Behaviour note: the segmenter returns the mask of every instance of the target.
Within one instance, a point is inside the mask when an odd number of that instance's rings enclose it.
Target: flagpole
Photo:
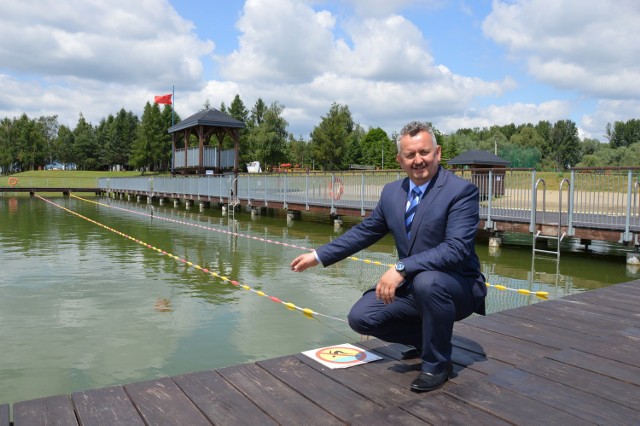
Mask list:
[[[174,176],[174,151],[175,149],[174,138],[172,134],[172,142],[171,163],[171,176]],[[173,128],[174,122],[174,114],[175,92],[175,87],[176,86],[172,85],[172,100],[171,104],[172,110],[172,120],[171,124]]]

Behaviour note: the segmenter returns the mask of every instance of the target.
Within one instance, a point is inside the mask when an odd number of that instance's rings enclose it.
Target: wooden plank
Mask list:
[[[402,359],[401,351],[407,348],[406,346],[398,344],[384,342],[374,339],[374,340],[359,342],[358,345],[366,348],[380,355],[399,361],[391,371],[402,372],[416,371],[410,378],[412,382],[419,373],[422,362],[420,358],[408,359]],[[461,350],[454,348],[452,359],[454,363],[453,368],[453,374],[450,382],[457,384],[461,384],[468,381],[477,380],[486,374],[467,367],[468,365],[456,362],[456,357]],[[404,378],[399,384],[410,386],[410,383]],[[474,355],[480,357],[480,355]]]
[[[139,425],[145,425],[131,401],[121,386],[115,386],[101,389],[86,390],[81,392],[75,392],[71,396],[79,422],[83,425],[101,425],[108,426],[116,424]]]
[[[551,326],[543,325],[537,322],[530,321],[499,313],[495,313],[490,316],[485,317],[478,321],[474,321],[473,325],[482,329],[510,336],[519,339],[558,349],[562,349],[567,347],[573,343],[579,343],[589,339],[590,336],[586,334]]]
[[[373,401],[380,406],[387,407],[407,400],[413,398],[415,394],[411,392],[407,386],[398,384],[369,370],[362,368],[359,366],[343,369],[332,370],[327,368],[319,363],[304,355],[299,354],[294,356],[305,364],[327,376],[333,380]]]
[[[544,327],[555,327],[593,336],[599,336],[608,331],[618,331],[622,326],[619,322],[614,319],[608,319],[597,314],[584,310],[573,311],[568,307],[568,302],[561,306],[546,307],[546,302],[530,306],[531,309],[514,309],[502,311],[503,315],[511,316],[520,320],[532,321],[538,323]],[[534,309],[533,306],[542,305]]]
[[[550,425],[554,424],[561,425],[575,425],[596,424],[576,417],[564,411],[539,402],[525,396],[484,380],[480,380],[464,386],[458,386],[447,391],[446,393],[488,412],[510,423],[517,424]]]
[[[298,392],[338,418],[344,420],[358,417],[366,413],[370,413],[379,409],[379,405],[348,388],[343,386],[325,375],[303,363],[297,358],[288,356],[258,362],[257,364]]]
[[[640,386],[640,369],[636,367],[632,367],[627,364],[575,349],[569,348],[558,352],[548,357],[551,359],[578,367],[598,374],[625,382]]]
[[[307,422],[312,419],[315,424],[322,425],[343,424],[338,419],[270,374],[265,370],[254,364],[247,364],[220,369],[219,373],[236,388],[279,423],[300,424]]]
[[[580,344],[571,345],[573,348],[609,359],[628,364],[636,367],[640,367],[640,359],[638,342],[640,337],[626,330],[637,330],[637,328],[630,328],[619,332],[615,333],[596,339],[584,341]]]
[[[495,384],[554,408],[561,410],[587,421],[600,424],[638,424],[640,420],[640,413],[623,405],[559,383],[535,375],[516,368],[512,368],[488,377],[487,380]]]
[[[529,365],[519,366],[520,369],[552,381],[613,401],[637,411],[640,417],[640,390],[636,385],[628,383],[561,362],[548,359],[541,359]],[[633,370],[640,371],[640,368],[636,368],[629,366],[627,370]]]
[[[445,393],[438,393],[418,400],[403,404],[400,407],[413,415],[430,424],[437,425],[447,424],[470,425],[488,425],[497,426],[511,424],[484,410]]]
[[[165,377],[160,379],[130,384],[124,386],[125,390],[147,424],[170,424],[209,425],[211,424],[206,418],[171,379]]]
[[[8,404],[1,404],[0,407],[0,426],[10,426],[10,405]]]
[[[630,316],[628,311],[624,311],[600,305],[594,305],[575,300],[558,299],[532,305],[532,310],[536,312],[540,315],[546,315],[551,311],[558,312],[554,315],[561,315],[567,318],[582,322],[588,322],[599,328],[605,328],[605,330],[615,331],[630,326],[640,326],[640,314]],[[600,335],[605,334],[605,332],[601,332]],[[505,311],[508,315],[510,311]]]
[[[410,426],[424,424],[429,424],[408,412],[397,407],[390,407],[385,409],[377,411],[366,416],[356,418],[348,423],[352,425],[371,426],[389,426],[387,425]]]
[[[244,423],[266,425],[277,423],[224,379],[217,372],[211,371],[200,372],[184,374],[172,378],[187,396],[213,423],[220,425],[226,424],[230,425],[237,424],[240,420]]]
[[[78,425],[70,398],[66,395],[59,395],[15,403],[13,407],[14,426],[29,425]]]
[[[602,293],[595,291],[565,296],[564,299],[571,300],[577,300],[588,303],[612,307],[632,313],[632,314],[637,312],[637,304],[632,301],[627,300],[622,296],[616,296],[613,294]]]
[[[532,342],[526,341],[513,337],[476,327],[474,322],[469,324],[465,323],[455,323],[454,328],[453,345],[461,347],[472,352],[485,354],[488,358],[495,359],[510,365],[518,365],[532,361],[540,357],[556,352],[557,349]]]

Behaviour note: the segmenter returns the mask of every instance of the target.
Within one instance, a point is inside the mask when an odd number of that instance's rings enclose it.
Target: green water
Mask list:
[[[283,215],[255,216],[243,211],[230,220],[218,207],[205,209],[153,205],[92,197],[93,202],[57,197],[48,199],[67,210],[37,198],[0,196],[0,332],[2,348],[0,367],[0,404],[183,373],[216,368],[299,352],[327,345],[359,341],[343,320],[352,304],[387,267],[350,259],[328,268],[318,267],[297,275],[289,270],[289,262],[305,249],[321,245],[342,233],[321,216],[311,221],[288,222]],[[490,283],[550,293],[551,298],[639,278],[640,274],[625,265],[624,253],[614,247],[594,245],[595,253],[585,254],[577,244],[570,242],[558,268],[555,261],[532,259],[530,246],[507,246],[492,252],[482,240],[477,248]],[[541,301],[538,297],[489,288],[488,309],[492,312]],[[385,239],[356,257],[388,264],[396,262],[392,239]],[[255,290],[333,318],[315,315],[313,319],[259,294]],[[196,265],[251,288],[244,289],[197,269]],[[114,230],[157,248],[151,249],[114,232]],[[528,237],[514,236],[512,243],[526,243]],[[178,256],[179,261],[158,251]]]

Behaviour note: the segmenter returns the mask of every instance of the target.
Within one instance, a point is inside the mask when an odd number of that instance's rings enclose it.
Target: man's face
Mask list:
[[[422,131],[413,136],[405,135],[400,140],[400,151],[397,155],[397,160],[410,179],[417,185],[422,185],[431,179],[437,172],[441,156],[441,146],[435,146],[429,133]]]

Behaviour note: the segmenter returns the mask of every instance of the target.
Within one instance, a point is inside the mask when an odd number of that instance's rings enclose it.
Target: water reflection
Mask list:
[[[323,318],[307,319],[304,315],[175,260],[37,199],[25,198],[0,198],[0,254],[4,262],[0,272],[0,328],[3,338],[3,362],[0,366],[0,403],[39,397],[193,371],[212,369],[360,339],[344,323]],[[288,264],[301,250],[314,248],[342,234],[327,217],[311,217],[309,221],[286,221],[286,214],[238,212],[230,218],[214,207],[202,210],[98,198],[102,205],[74,199],[56,198],[55,202],[107,226],[188,261],[287,302],[343,319],[354,301],[396,260],[397,253],[390,237],[355,255],[359,260],[346,260],[328,268],[316,268],[297,275],[289,270]],[[489,289],[488,310],[494,312],[543,301],[534,295],[521,294],[517,290],[546,291],[553,298],[638,278],[638,272],[611,248],[594,245],[589,253],[580,252],[578,247],[563,255],[560,262],[531,257],[531,246],[513,239],[501,247],[490,247],[480,240],[477,246],[483,269],[490,283],[510,290]],[[351,224],[345,217],[345,228]]]

